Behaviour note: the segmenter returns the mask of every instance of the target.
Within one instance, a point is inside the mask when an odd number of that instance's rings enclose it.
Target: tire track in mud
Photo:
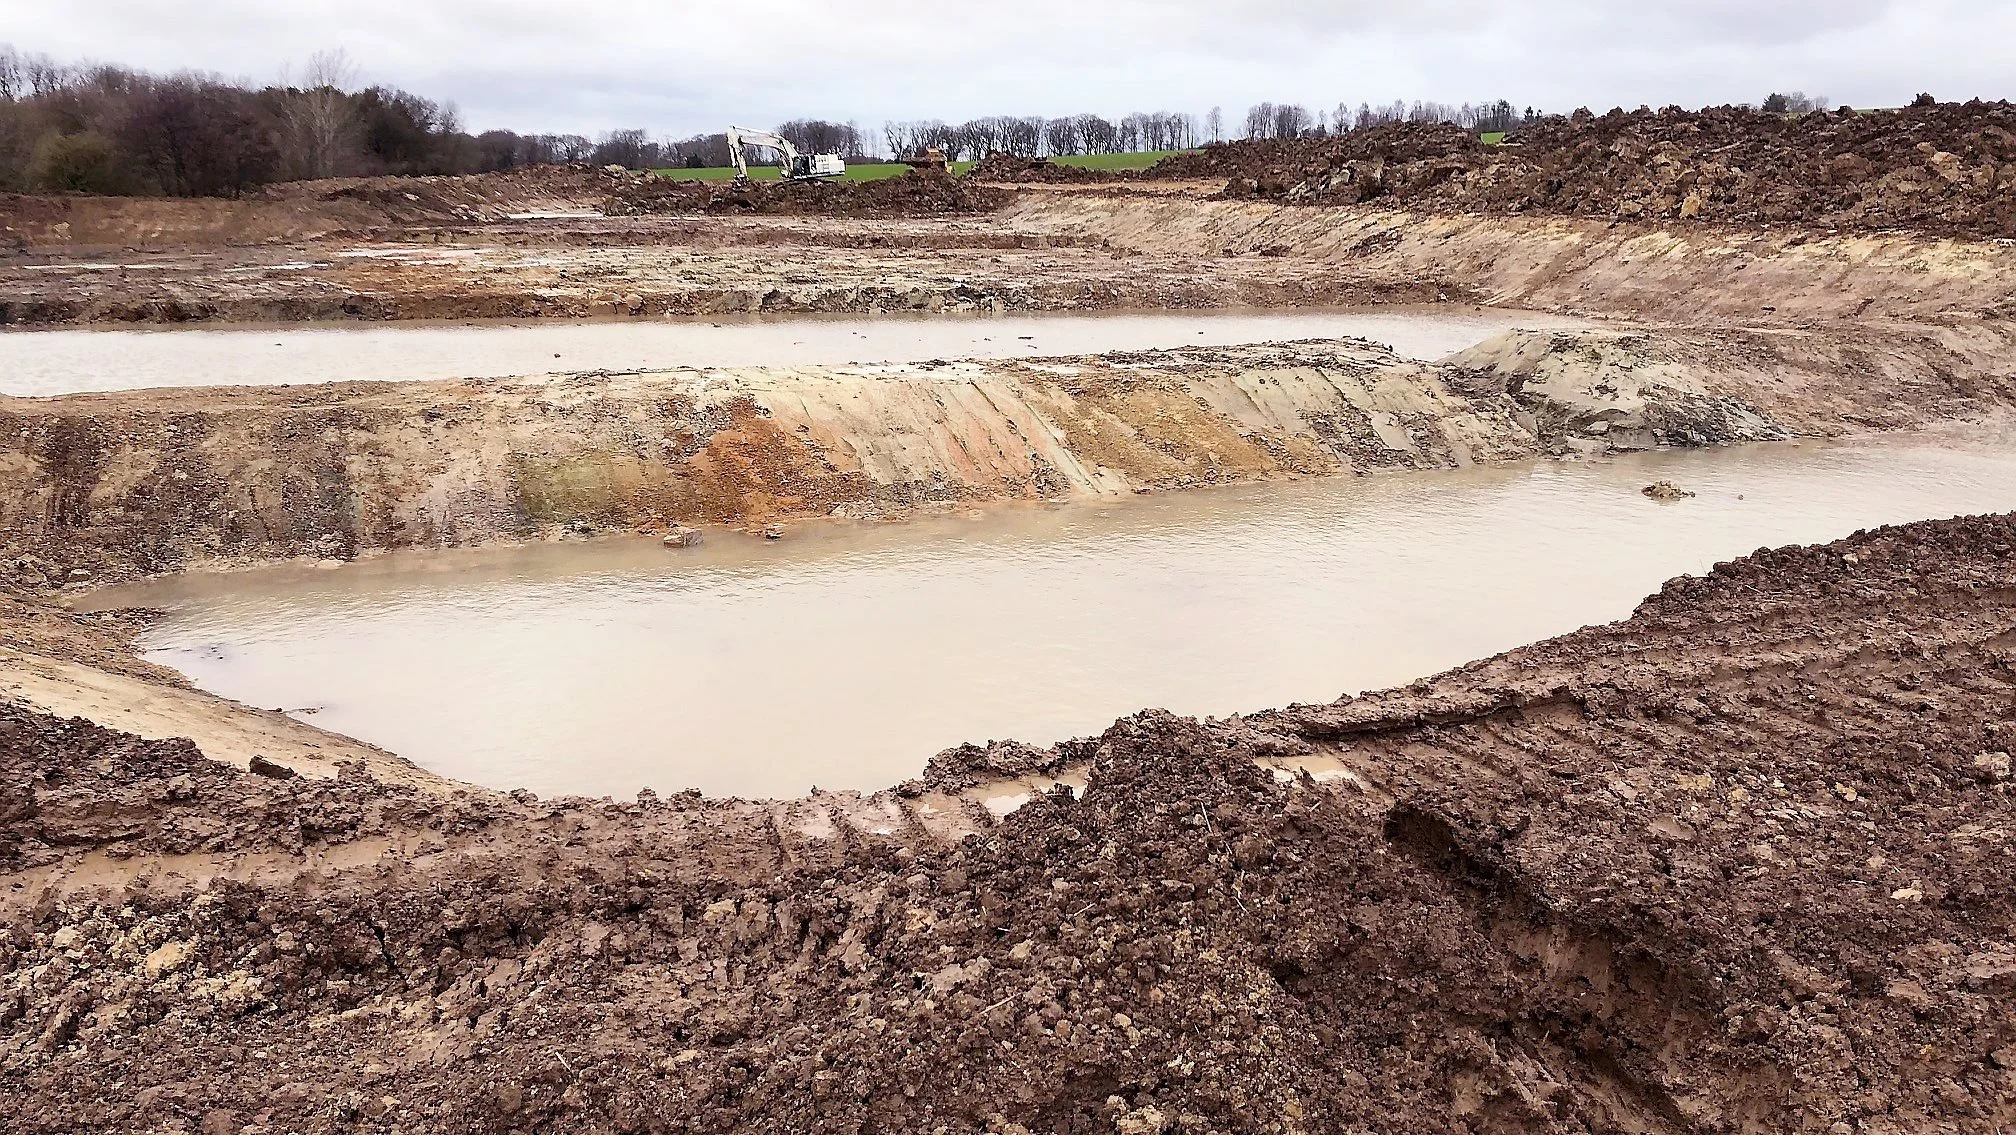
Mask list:
[[[1007,743],[948,751],[922,781],[884,795],[765,803],[644,796],[632,803],[422,793],[353,776],[320,782],[253,777],[209,762],[193,749],[0,710],[10,808],[0,820],[12,882],[0,954],[0,1097],[46,1132],[249,1122],[279,1129],[1141,1131],[1515,1130],[1996,1129],[2016,1117],[2016,825],[2004,739],[2016,725],[2016,518],[1996,517],[1884,529],[1825,547],[1768,551],[1668,585],[1626,621],[1534,645],[1391,692],[1208,724],[1145,712],[1094,738],[1042,750]],[[160,854],[258,869],[35,893],[36,873]],[[1043,793],[997,824],[971,800],[973,784],[1086,771],[1083,794]],[[1350,768],[1356,780],[1272,772],[1296,761]]]

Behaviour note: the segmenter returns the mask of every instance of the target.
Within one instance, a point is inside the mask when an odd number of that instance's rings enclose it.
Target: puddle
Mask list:
[[[1867,525],[2016,508],[2016,447],[1938,447],[1915,442],[1782,444],[1571,463],[1218,489],[1066,506],[1010,506],[901,524],[804,523],[778,543],[717,531],[701,547],[675,551],[633,538],[502,549],[397,554],[329,570],[303,566],[171,578],[91,596],[92,606],[163,606],[173,613],[145,634],[147,653],[209,689],[392,749],[440,773],[501,788],[628,797],[641,787],[758,796],[794,795],[811,787],[876,789],[916,775],[930,753],[967,740],[1048,741],[1091,733],[1143,706],[1219,716],[1399,684],[1546,636],[1623,617],[1665,580],[1765,546],[1830,540]],[[1648,501],[1638,489],[1668,478],[1700,495],[1671,505]]]
[[[1023,316],[720,317],[709,320],[653,320],[556,323],[46,331],[0,333],[0,394],[26,396],[177,386],[306,384],[354,380],[429,380],[680,367],[782,366],[1070,355],[1111,351],[1359,336],[1387,344],[1406,357],[1434,360],[1510,329],[1586,325],[1554,315],[1460,307],[1387,308],[1365,311],[1312,310],[1059,313]]]

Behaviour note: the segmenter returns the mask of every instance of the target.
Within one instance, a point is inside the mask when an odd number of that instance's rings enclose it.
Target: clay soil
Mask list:
[[[179,742],[154,742],[19,710],[0,710],[6,868],[0,1095],[15,1131],[1571,1131],[2004,1131],[2016,1118],[2016,810],[2008,777],[2016,522],[2006,517],[1923,524],[1756,556],[1668,586],[1631,617],[1382,694],[1214,724],[1147,713],[1059,749],[1003,752],[1005,765],[1086,769],[1089,788],[1041,797],[1001,823],[922,824],[912,801],[985,770],[986,753],[950,753],[923,782],[881,797],[767,806],[679,797],[610,804],[238,772]],[[1272,768],[1331,769],[1324,781]]]
[[[805,311],[973,310],[1468,300],[1605,317],[1597,331],[1513,333],[1431,366],[1352,342],[819,372],[692,372],[5,399],[0,459],[0,1127],[11,1132],[1124,1132],[2006,1132],[2016,1128],[2015,515],[1930,522],[1756,555],[1668,585],[1625,622],[1576,632],[1385,693],[1214,722],[1149,711],[1062,746],[960,746],[887,791],[785,800],[542,800],[446,782],[385,753],[201,694],[132,651],[137,614],[81,619],[52,602],[66,584],[217,559],[352,555],[382,547],[1036,495],[1178,489],[1195,484],[1918,426],[2006,411],[2016,257],[2007,236],[2008,107],[1968,105],[1872,115],[1620,114],[1540,127],[1489,153],[1429,129],[1356,136],[1325,152],[1212,149],[1127,186],[944,181],[766,191],[750,199],[587,171],[309,183],[238,202],[0,199],[0,321],[28,324]],[[1032,803],[1000,819],[982,801],[1035,789]]]
[[[2007,103],[1969,102],[1872,112],[1841,110],[1785,117],[1731,106],[1693,112],[1673,108],[1547,119],[1510,134],[1500,146],[1484,147],[1470,132],[1444,124],[1392,124],[1335,138],[1233,142],[1163,160],[1145,176],[1171,178],[1228,177],[1227,194],[1282,197],[1310,204],[1350,204],[1381,199],[1428,209],[1771,224],[1794,223],[1855,230],[1901,229],[1972,238],[2016,236],[2016,108]]]

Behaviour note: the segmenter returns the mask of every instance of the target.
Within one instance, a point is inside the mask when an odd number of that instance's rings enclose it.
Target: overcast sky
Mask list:
[[[1772,89],[1800,90],[1857,106],[1897,106],[1922,89],[1947,99],[2016,97],[2016,0],[1703,0],[1647,4],[1621,0],[1018,0],[993,4],[956,0],[592,0],[203,0],[0,0],[0,40],[24,50],[167,70],[193,68],[266,83],[322,48],[346,49],[367,83],[385,82],[460,105],[466,128],[595,134],[618,126],[677,136],[801,117],[851,118],[872,129],[888,118],[1178,110],[1200,114],[1217,104],[1236,122],[1252,101],[1294,101],[1316,108],[1400,98],[1459,102],[1503,98],[1552,110],[1758,101]]]

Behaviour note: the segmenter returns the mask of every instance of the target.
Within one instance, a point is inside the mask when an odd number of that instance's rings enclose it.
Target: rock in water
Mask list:
[[[1645,487],[1640,491],[1643,495],[1656,501],[1669,502],[1694,497],[1694,492],[1682,489],[1670,481],[1662,480]]]

